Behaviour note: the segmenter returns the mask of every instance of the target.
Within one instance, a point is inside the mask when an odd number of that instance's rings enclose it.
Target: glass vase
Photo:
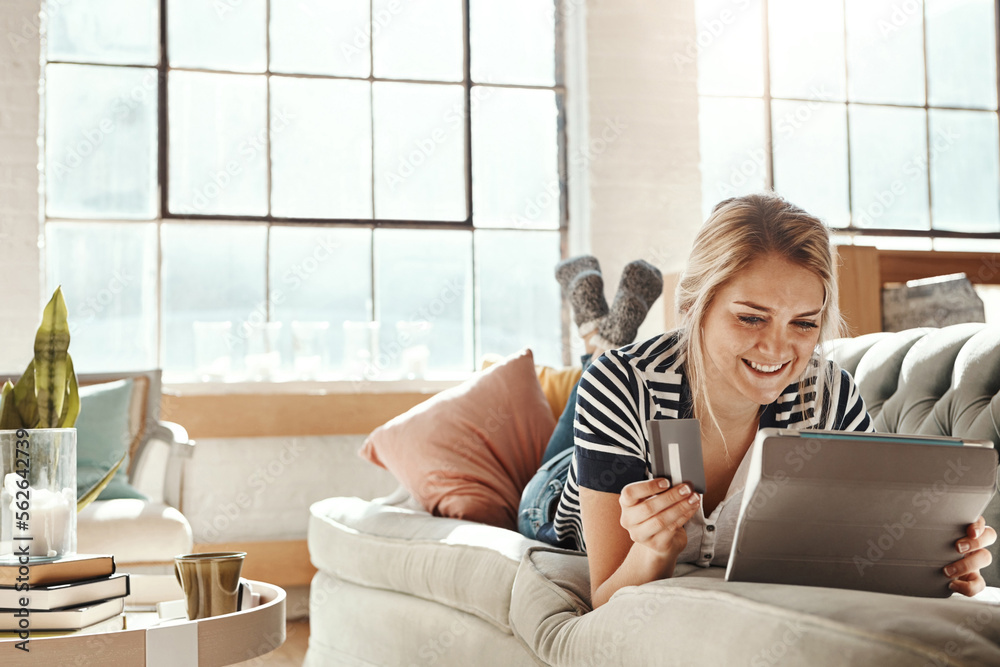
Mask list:
[[[26,430],[0,430],[0,559],[0,563],[25,563],[21,559],[27,556],[31,562],[53,560],[76,552],[76,429],[30,429]]]

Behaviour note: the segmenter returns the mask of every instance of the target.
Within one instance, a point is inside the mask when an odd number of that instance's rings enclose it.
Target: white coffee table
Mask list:
[[[242,662],[270,652],[281,646],[285,639],[285,591],[279,587],[255,581],[251,582],[254,593],[260,593],[260,605],[248,610],[196,621],[177,621],[161,623],[155,611],[126,611],[126,629],[95,633],[79,633],[60,636],[30,638],[28,645],[29,653],[14,648],[19,639],[0,639],[0,665],[51,667],[57,665],[80,665],[108,667],[150,667],[156,665],[184,667],[215,667]],[[197,652],[197,662],[179,658],[181,644]],[[156,649],[156,645],[172,647],[166,650]],[[147,644],[151,647],[147,655]]]

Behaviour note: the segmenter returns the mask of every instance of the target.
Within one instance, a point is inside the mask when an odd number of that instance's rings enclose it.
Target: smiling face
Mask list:
[[[778,255],[769,255],[756,261],[721,288],[708,308],[703,321],[706,386],[714,410],[737,412],[772,403],[788,385],[798,380],[809,361],[819,340],[824,294],[823,282],[815,273]]]

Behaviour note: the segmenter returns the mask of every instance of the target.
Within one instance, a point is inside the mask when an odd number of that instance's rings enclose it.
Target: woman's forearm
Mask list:
[[[613,594],[620,589],[627,586],[635,586],[672,576],[675,567],[678,554],[667,556],[661,555],[642,545],[633,543],[625,559],[615,572],[606,580],[596,587],[592,586],[592,607],[596,609],[608,601]]]

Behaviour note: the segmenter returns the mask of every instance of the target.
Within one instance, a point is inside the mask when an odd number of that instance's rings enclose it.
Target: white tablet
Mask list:
[[[762,582],[844,588],[929,597],[946,597],[952,594],[942,567],[961,558],[954,543],[965,535],[965,529],[982,514],[996,490],[998,456],[991,442],[939,437],[810,430],[761,429],[754,445],[726,576],[727,581]]]

